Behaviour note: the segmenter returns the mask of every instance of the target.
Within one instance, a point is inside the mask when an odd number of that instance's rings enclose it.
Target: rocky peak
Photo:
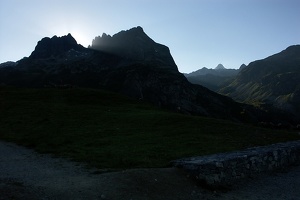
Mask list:
[[[68,35],[60,37],[54,36],[52,38],[46,37],[39,41],[36,46],[35,49],[30,56],[30,58],[36,59],[37,58],[46,58],[52,56],[57,56],[71,49],[78,49],[83,47],[77,43],[70,33]]]
[[[122,31],[112,36],[108,35],[109,34],[104,33],[100,36],[96,37],[92,42],[92,44],[91,48],[104,51],[108,51],[117,54],[125,54],[127,53],[129,49],[134,50],[137,48],[143,48],[143,45],[147,45],[155,43],[151,38],[146,35],[141,27],[135,27],[137,28],[133,28],[126,31]]]
[[[222,64],[218,64],[216,68],[214,69],[217,70],[222,70],[226,69]]]
[[[247,67],[245,64],[242,64],[239,69],[240,71]]]
[[[144,31],[140,26],[124,31],[122,31],[112,36],[105,34],[105,33],[100,36],[96,37],[92,42],[92,46],[90,48],[117,55],[132,61],[141,63],[145,64],[149,64],[178,71],[175,63],[170,53],[169,48],[163,45],[157,43],[150,38]]]

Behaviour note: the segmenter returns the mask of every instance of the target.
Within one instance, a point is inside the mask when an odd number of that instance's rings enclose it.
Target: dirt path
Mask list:
[[[88,170],[76,163],[57,158],[53,158],[48,155],[42,155],[38,154],[33,151],[13,144],[0,141],[0,200],[9,199],[109,199],[139,200],[142,199],[188,199],[228,199],[296,199],[300,199],[300,166],[292,168],[287,172],[279,173],[269,176],[264,176],[258,179],[248,180],[240,184],[235,186],[229,191],[224,192],[220,191],[215,192],[199,187],[182,172],[176,169],[171,168],[159,169],[138,169],[116,172],[100,174],[93,170]]]

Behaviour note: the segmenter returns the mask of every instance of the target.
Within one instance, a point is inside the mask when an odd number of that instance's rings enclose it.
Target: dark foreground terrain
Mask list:
[[[169,200],[180,199],[184,200],[193,199],[215,200],[219,199],[232,200],[246,199],[251,200],[263,200],[272,199],[276,200],[289,199],[297,199],[300,195],[300,167],[294,167],[289,169],[289,171],[280,172],[269,175],[263,175],[254,179],[245,181],[226,190],[212,191],[199,186],[187,177],[183,172],[173,168],[168,168],[136,169],[106,173],[101,173],[95,169],[86,169],[82,165],[59,158],[54,158],[48,155],[42,155],[30,150],[11,143],[4,142],[0,142],[0,200],[15,199],[15,200],[52,199],[120,199],[124,200],[135,199],[160,199]]]
[[[161,109],[151,106],[145,102],[139,102],[114,93],[99,90],[81,89],[28,89],[1,87],[0,104],[1,113],[0,118],[0,139],[13,142],[31,148],[29,149],[5,142],[0,142],[0,199],[176,199],[296,199],[299,195],[299,167],[294,168],[290,171],[247,181],[225,191],[213,191],[200,187],[186,176],[183,172],[173,168],[166,168],[171,160],[189,156],[209,154],[246,148],[247,147],[299,139],[299,133],[294,130],[287,130],[264,129],[256,126],[209,118],[186,115]],[[51,156],[65,157],[74,161],[68,161],[64,158],[55,158]],[[35,151],[51,154],[40,154]]]

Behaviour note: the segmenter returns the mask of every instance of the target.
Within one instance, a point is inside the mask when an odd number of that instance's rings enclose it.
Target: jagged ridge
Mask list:
[[[142,28],[139,26],[126,31],[122,31],[112,36],[108,35],[104,33],[101,37],[99,36],[94,39],[90,48],[117,55],[122,57],[128,59],[139,62],[155,65],[159,65],[159,67],[178,71],[177,67],[170,53],[169,48],[163,45],[159,44],[154,41],[144,32]]]

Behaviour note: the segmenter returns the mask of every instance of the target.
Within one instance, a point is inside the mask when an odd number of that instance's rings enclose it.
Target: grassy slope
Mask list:
[[[234,150],[258,145],[262,145],[289,140],[300,139],[297,134],[289,132],[268,130],[241,124],[237,124],[227,121],[178,114],[158,109],[144,103],[139,102],[105,91],[81,89],[67,89],[63,90],[53,89],[26,89],[6,88],[0,87],[0,138],[30,147],[44,153],[52,153],[59,156],[65,156],[101,168],[164,167],[171,160],[187,156],[201,155]]]

